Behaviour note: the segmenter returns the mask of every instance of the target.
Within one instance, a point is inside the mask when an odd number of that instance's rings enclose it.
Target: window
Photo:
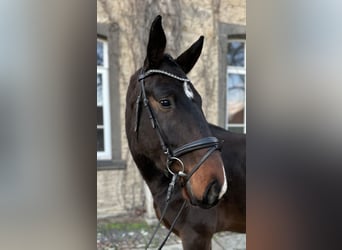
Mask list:
[[[246,39],[228,39],[228,45],[226,77],[227,82],[226,83],[227,94],[226,101],[226,128],[233,132],[246,133]]]
[[[108,160],[112,158],[111,141],[110,111],[109,92],[109,77],[108,54],[108,45],[106,41],[101,39],[97,39],[97,160]]]

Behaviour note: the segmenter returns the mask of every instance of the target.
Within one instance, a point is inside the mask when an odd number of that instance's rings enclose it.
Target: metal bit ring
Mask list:
[[[179,158],[175,157],[170,157],[167,161],[167,162],[166,166],[168,171],[173,175],[178,175],[182,177],[184,177],[187,175],[184,173],[185,167],[184,169],[184,164]],[[175,161],[177,161],[180,166],[181,166],[181,170],[179,171],[177,172],[179,173],[175,173],[170,169],[170,165]]]

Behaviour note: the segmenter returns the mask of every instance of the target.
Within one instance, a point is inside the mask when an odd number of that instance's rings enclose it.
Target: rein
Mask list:
[[[160,142],[162,150],[167,157],[166,168],[172,176],[172,178],[167,191],[166,203],[157,226],[156,227],[151,238],[146,247],[147,250],[160,226],[165,215],[178,177],[185,178],[185,184],[215,150],[219,150],[219,140],[215,137],[207,137],[191,142],[172,150],[166,142],[164,134],[155,115],[146,95],[144,79],[153,74],[161,74],[186,83],[191,81],[189,79],[180,77],[162,70],[152,69],[145,72],[143,70],[139,76],[138,80],[140,84],[140,93],[137,98],[136,103],[136,116],[135,131],[138,135],[140,111],[140,103],[142,102],[146,110],[152,126],[155,130]],[[193,151],[204,148],[209,148],[208,150],[202,158],[189,173],[185,173],[184,164],[179,157]],[[173,229],[186,204],[186,200],[185,199],[182,205],[171,225],[167,235],[164,240],[157,249],[162,249]],[[181,170],[177,172],[172,171],[170,167],[175,161],[181,166]]]

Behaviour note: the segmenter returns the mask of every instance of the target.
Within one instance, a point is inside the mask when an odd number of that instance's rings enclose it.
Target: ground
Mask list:
[[[132,250],[145,249],[145,246],[149,240],[154,229],[155,225],[148,225],[140,216],[135,218],[115,218],[103,220],[99,220],[97,226],[97,250]],[[246,250],[246,234],[239,234],[228,232],[215,234],[212,241],[213,250]],[[180,239],[172,233],[163,249],[166,250],[177,250],[182,249]],[[151,245],[150,249],[156,249],[163,240],[167,233],[167,228],[161,227],[154,239]]]

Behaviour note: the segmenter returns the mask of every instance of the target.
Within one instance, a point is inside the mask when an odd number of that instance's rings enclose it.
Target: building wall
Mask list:
[[[182,1],[178,0],[146,1],[135,0],[119,1],[97,0],[97,24],[116,24],[118,28],[118,36],[117,45],[113,45],[117,57],[118,87],[116,91],[120,92],[115,96],[115,100],[120,106],[118,112],[120,120],[121,160],[126,161],[126,169],[110,169],[98,171],[97,176],[97,197],[98,217],[114,216],[122,214],[140,214],[145,207],[145,199],[143,182],[129,152],[125,131],[124,119],[126,91],[130,77],[142,64],[145,56],[146,47],[150,25],[154,17],[159,14],[163,17],[163,25],[167,38],[167,52],[175,57],[190,46],[200,35],[204,35],[205,39],[202,55],[189,76],[202,97],[203,101],[203,109],[209,122],[219,125],[219,105],[218,96],[220,91],[219,72],[219,53],[220,49],[219,22],[246,25],[245,0],[192,0]]]

